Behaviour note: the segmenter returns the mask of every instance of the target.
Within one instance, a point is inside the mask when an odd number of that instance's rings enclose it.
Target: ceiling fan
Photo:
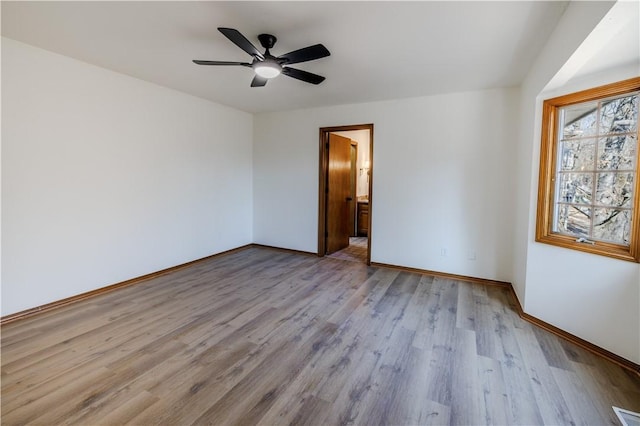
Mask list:
[[[281,74],[312,84],[318,84],[325,80],[325,77],[298,69],[289,67],[289,65],[313,60],[329,56],[330,52],[321,43],[293,51],[277,57],[273,56],[270,52],[277,40],[275,36],[268,34],[260,34],[258,38],[262,46],[266,49],[263,55],[250,41],[234,28],[217,28],[222,34],[239,47],[253,57],[253,62],[210,61],[206,60],[192,60],[199,65],[214,65],[241,66],[253,68],[255,75],[251,83],[251,87],[258,87],[265,86],[268,80]]]

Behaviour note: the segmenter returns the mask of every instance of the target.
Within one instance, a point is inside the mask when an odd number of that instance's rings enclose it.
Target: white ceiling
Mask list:
[[[457,91],[513,86],[520,83],[566,7],[566,2],[519,1],[501,2],[472,1],[414,2],[218,2],[154,1],[58,2],[2,1],[2,35],[96,65],[249,112],[272,111],[393,99]],[[277,55],[321,42],[332,52],[330,57],[293,66],[327,77],[326,81],[316,87],[281,75],[262,88],[249,88],[253,70],[242,67],[210,67],[192,64],[191,59],[246,61],[252,59],[216,30],[220,26],[236,28],[258,47],[257,34],[272,33],[279,39],[271,53]]]

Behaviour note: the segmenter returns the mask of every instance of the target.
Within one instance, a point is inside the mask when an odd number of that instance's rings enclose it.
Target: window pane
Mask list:
[[[595,101],[569,106],[562,109],[563,115],[563,139],[582,137],[596,134],[597,126],[597,109],[598,103]]]
[[[617,135],[600,139],[598,146],[598,169],[617,170],[633,170],[635,165],[634,160],[636,156],[637,148],[637,141],[635,135]]]
[[[560,173],[559,178],[559,194],[558,202],[566,202],[578,204],[590,204],[592,199],[593,183],[593,174],[589,173]]]
[[[572,141],[563,142],[561,150],[561,170],[566,171],[586,171],[595,170],[595,139],[588,139],[586,140]]]
[[[593,232],[593,238],[599,240],[603,240],[629,246],[630,238],[631,212],[627,210],[608,209],[596,208],[594,210],[595,214]]]
[[[595,204],[617,207],[632,207],[632,202],[634,179],[634,173],[598,173],[597,179]]]
[[[633,132],[637,127],[638,96],[635,95],[618,98],[610,101],[603,102],[601,111],[600,128],[600,133],[623,132]]]
[[[589,233],[591,218],[591,209],[587,207],[568,205],[558,205],[558,218],[556,231],[564,234],[568,234],[573,236],[589,238]]]

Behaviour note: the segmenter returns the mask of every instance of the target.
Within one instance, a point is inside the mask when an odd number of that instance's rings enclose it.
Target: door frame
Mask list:
[[[319,129],[319,178],[318,201],[318,256],[323,257],[326,252],[327,206],[326,195],[327,197],[328,163],[328,142],[329,134],[333,132],[337,132],[359,130],[369,130],[369,154],[370,162],[368,192],[369,207],[367,245],[367,265],[371,265],[372,212],[372,203],[373,169],[374,162],[373,157],[374,127],[373,122],[369,124],[364,124],[328,127],[323,127]]]
[[[357,191],[358,170],[357,169],[358,147],[356,142],[352,141],[351,146],[351,150],[350,154],[352,155],[351,160],[352,169],[350,172],[350,186],[352,198],[350,207],[349,205],[350,223],[354,226],[350,226],[350,235],[357,236]],[[353,155],[355,151],[355,161]]]

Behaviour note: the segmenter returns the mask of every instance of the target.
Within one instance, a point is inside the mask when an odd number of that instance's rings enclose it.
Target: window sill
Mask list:
[[[588,253],[636,263],[640,263],[640,257],[632,253],[630,248],[624,248],[613,244],[596,241],[592,243],[587,242],[583,243],[577,242],[575,238],[567,236],[555,234],[537,235],[535,241],[537,242]]]

